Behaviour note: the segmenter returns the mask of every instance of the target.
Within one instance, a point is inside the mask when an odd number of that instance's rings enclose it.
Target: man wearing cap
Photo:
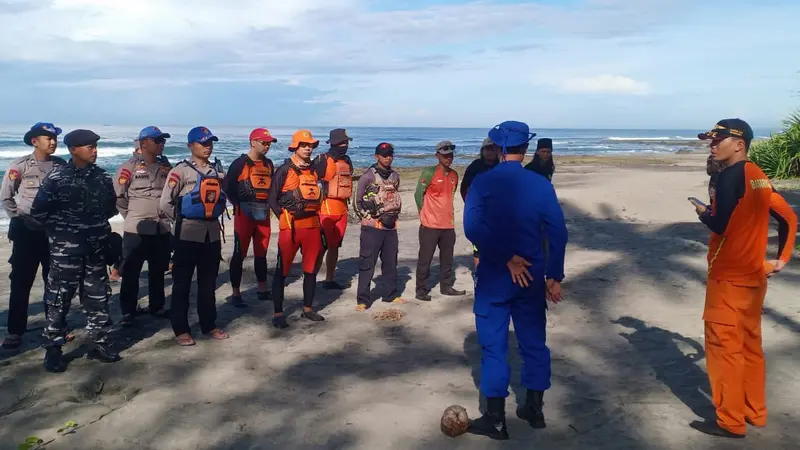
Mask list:
[[[726,119],[718,122],[712,130],[698,135],[699,139],[710,140],[712,158],[724,168],[719,174],[710,208],[691,199],[699,218],[711,231],[708,256],[708,276],[704,313],[707,367],[717,421],[694,421],[689,426],[703,433],[726,438],[745,438],[748,424],[763,428],[767,421],[765,363],[761,339],[761,314],[767,286],[767,278],[782,270],[790,260],[794,237],[797,231],[797,218],[794,212],[776,191],[763,171],[746,157],[754,134],[751,127],[742,119]],[[783,232],[779,233],[779,259],[766,262],[770,214],[777,219]]]
[[[166,216],[159,211],[159,203],[171,166],[159,160],[166,142],[172,136],[153,126],[148,126],[141,130],[138,137],[140,152],[121,165],[116,172],[114,185],[117,197],[117,209],[124,218],[123,249],[123,261],[120,268],[122,283],[120,290],[120,305],[123,317],[119,323],[123,326],[132,326],[135,313],[147,311],[151,316],[166,317],[164,283],[164,274],[168,266],[170,255],[170,223]],[[144,261],[148,263],[148,309],[137,311],[139,292],[139,279]]]
[[[117,214],[113,181],[107,172],[96,165],[98,135],[91,131],[78,129],[64,135],[64,143],[69,149],[71,160],[66,164],[58,166],[45,177],[31,207],[31,216],[45,227],[48,236],[51,259],[44,299],[46,306],[47,323],[44,333],[46,340],[45,368],[49,371],[59,372],[64,370],[62,347],[66,340],[66,318],[75,291],[80,292],[80,300],[87,317],[86,329],[93,344],[87,358],[112,363],[121,359],[109,346],[107,336],[111,323],[109,316],[109,301],[111,293],[107,272],[110,229],[109,219]]]
[[[250,149],[248,154],[243,154],[232,162],[225,177],[224,188],[229,200],[234,207],[234,248],[229,265],[232,290],[231,303],[237,307],[247,306],[241,296],[240,287],[244,260],[252,240],[254,259],[254,269],[258,285],[258,299],[264,301],[269,299],[269,293],[267,287],[267,263],[266,256],[269,244],[271,229],[268,199],[274,171],[274,164],[266,155],[269,151],[271,144],[278,141],[266,128],[256,128],[249,134]]]
[[[352,138],[348,136],[345,129],[338,128],[331,131],[327,143],[331,145],[329,151],[319,155],[312,161],[312,166],[322,184],[323,198],[320,210],[320,223],[325,238],[317,266],[318,271],[327,250],[326,273],[326,278],[322,285],[326,289],[342,290],[346,288],[336,282],[334,278],[339,252],[346,230],[348,218],[347,204],[353,192],[352,178],[353,174],[353,165],[346,153]]]
[[[373,304],[370,289],[376,263],[379,256],[382,262],[382,275],[389,289],[389,294],[384,296],[384,302],[399,304],[406,302],[398,295],[397,262],[399,248],[398,235],[396,225],[402,206],[402,200],[399,193],[400,175],[391,168],[395,149],[391,143],[382,142],[375,148],[375,163],[359,178],[356,196],[356,210],[361,219],[361,223],[357,301],[357,311],[365,311]]]
[[[298,250],[302,252],[303,288],[303,300],[304,306],[301,317],[316,322],[323,321],[324,317],[312,309],[316,284],[316,266],[319,254],[322,249],[322,236],[320,228],[319,212],[321,200],[321,187],[316,173],[311,166],[311,155],[319,143],[307,129],[295,132],[288,148],[292,154],[275,172],[269,196],[270,207],[279,220],[278,256],[273,283],[274,316],[272,320],[273,326],[283,329],[289,326],[283,313],[284,283]]]
[[[552,139],[548,138],[542,138],[537,141],[537,148],[532,161],[525,166],[526,169],[533,171],[545,177],[551,181],[555,168],[552,156],[553,147],[552,146]]]
[[[497,146],[488,137],[484,139],[480,149],[480,156],[469,165],[466,170],[460,187],[460,191],[463,201],[466,201],[467,192],[475,177],[497,166],[499,162]],[[479,252],[476,246],[473,245],[474,266],[477,267],[479,260]]]
[[[29,295],[40,265],[42,279],[46,281],[49,269],[49,251],[47,237],[43,226],[30,217],[31,205],[44,178],[53,168],[66,164],[63,159],[53,155],[57,147],[57,137],[62,130],[50,123],[40,122],[31,127],[23,139],[25,144],[34,148],[32,153],[11,162],[2,181],[0,192],[4,209],[9,219],[8,237],[13,243],[11,256],[9,262],[11,266],[8,320],[8,335],[2,344],[3,348],[11,349],[19,347],[21,343],[21,336],[26,332],[28,316]]]
[[[440,164],[423,169],[416,188],[415,199],[420,216],[419,241],[420,246],[416,271],[416,299],[423,301],[431,301],[430,289],[427,285],[433,256],[438,245],[439,251],[441,280],[440,291],[443,295],[454,296],[463,295],[467,292],[454,289],[455,279],[453,268],[453,261],[456,238],[453,200],[458,184],[458,174],[451,168],[454,158],[455,145],[450,141],[440,141],[436,147],[436,156]]]
[[[187,144],[191,157],[180,162],[171,169],[167,176],[167,186],[163,189],[159,203],[159,211],[172,222],[173,246],[173,282],[170,313],[173,331],[179,346],[191,346],[196,344],[191,332],[188,320],[191,284],[196,268],[197,274],[197,309],[201,333],[217,340],[226,339],[230,336],[216,325],[217,314],[215,291],[221,256],[221,217],[227,207],[227,198],[222,188],[224,171],[218,159],[210,160],[217,137],[206,127],[200,126],[191,129],[187,136]]]
[[[564,276],[564,260],[568,234],[563,214],[553,187],[546,179],[523,168],[522,163],[531,138],[535,136],[524,122],[506,121],[490,130],[488,136],[503,152],[503,161],[494,169],[476,178],[467,195],[464,214],[465,236],[481,250],[481,260],[477,270],[474,306],[477,333],[482,352],[481,359],[480,391],[487,399],[487,411],[483,416],[471,422],[469,432],[500,440],[508,439],[505,416],[505,399],[508,395],[510,368],[507,361],[509,323],[512,318],[523,364],[521,380],[527,391],[525,403],[517,409],[517,415],[535,429],[544,428],[543,395],[550,386],[550,354],[546,342],[546,313],[548,300],[557,303],[563,299],[560,284]],[[546,263],[542,249],[542,233],[547,237],[550,255]]]

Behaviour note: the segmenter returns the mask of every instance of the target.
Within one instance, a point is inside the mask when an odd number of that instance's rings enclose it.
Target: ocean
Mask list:
[[[356,167],[367,167],[374,162],[374,148],[382,141],[391,142],[396,149],[394,167],[417,167],[435,164],[434,151],[436,143],[442,140],[449,140],[456,144],[456,164],[465,165],[475,158],[489,129],[461,128],[402,128],[355,127],[346,129],[353,139],[348,153]],[[697,133],[706,129],[685,130],[599,129],[533,129],[537,134],[536,139],[544,137],[552,138],[556,163],[559,155],[583,155],[657,153],[673,153],[683,149],[698,149]],[[98,165],[113,173],[119,165],[133,155],[133,141],[142,127],[105,125],[98,126],[84,125],[73,126],[57,124],[66,133],[76,128],[89,128],[102,137],[98,145]],[[250,127],[209,127],[218,138],[212,157],[218,157],[226,167],[240,154],[248,152]],[[22,137],[31,125],[0,125],[0,175],[4,176],[10,161],[32,152],[32,148],[23,144]],[[163,131],[172,134],[163,152],[173,164],[187,157],[186,136],[191,126],[169,126],[157,124]],[[295,128],[280,127],[268,128],[278,140],[272,147],[268,155],[277,165],[290,155],[286,147]],[[321,143],[316,153],[325,151],[329,128],[311,127],[310,131]],[[758,138],[767,137],[778,129],[753,129]],[[55,154],[68,158],[68,152],[60,140]],[[0,229],[7,223],[4,211],[0,211]]]

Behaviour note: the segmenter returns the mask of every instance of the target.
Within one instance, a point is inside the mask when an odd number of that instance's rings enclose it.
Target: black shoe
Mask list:
[[[45,369],[49,372],[57,373],[64,372],[66,368],[63,361],[63,352],[61,346],[51,346],[47,347],[44,361],[44,365]]]
[[[462,291],[456,290],[452,287],[448,287],[448,288],[441,289],[441,294],[447,296],[462,296],[466,294],[466,291]]]
[[[289,325],[286,319],[286,316],[278,316],[272,318],[272,322],[273,326],[280,329],[284,329],[289,327]]]
[[[420,293],[418,292],[415,297],[416,299],[422,301],[429,302],[433,299],[432,298],[429,293]]]
[[[330,290],[344,290],[347,288],[335,281],[323,281],[322,284],[323,289]]]
[[[93,348],[87,353],[87,360],[96,360],[105,363],[111,363],[119,361],[122,359],[119,354],[115,352],[110,349],[110,345],[106,343],[95,343]]]
[[[148,307],[148,309],[150,316],[158,318],[169,318],[170,314],[170,310],[163,307],[157,308]]]
[[[716,422],[708,421],[700,422],[702,421],[695,421],[690,423],[690,427],[705,434],[719,437],[741,439],[746,437],[746,435],[733,433],[720,427]]]
[[[244,301],[240,295],[230,296],[230,304],[235,307],[238,308],[245,308],[249,305]]]
[[[531,427],[535,429],[539,429],[546,428],[545,418],[543,412],[543,391],[538,391],[528,390],[525,404],[519,407],[516,411],[517,417],[528,422]]]
[[[259,292],[257,293],[257,297],[259,301],[268,301],[270,298],[270,292],[268,291],[264,292]]]
[[[323,316],[314,311],[302,311],[304,312],[301,314],[301,318],[302,317],[315,322],[320,322],[325,320]]]
[[[467,431],[471,434],[486,436],[495,440],[509,440],[509,435],[507,429],[504,410],[505,398],[487,398],[488,408],[486,414],[479,418],[470,422]]]

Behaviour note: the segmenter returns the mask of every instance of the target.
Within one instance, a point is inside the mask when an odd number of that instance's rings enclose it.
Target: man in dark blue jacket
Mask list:
[[[490,130],[488,136],[502,150],[503,162],[475,179],[467,195],[464,216],[465,236],[481,250],[481,262],[477,269],[474,309],[478,337],[482,350],[480,391],[487,399],[487,413],[470,424],[469,432],[501,440],[509,439],[505,417],[505,399],[508,395],[510,368],[507,362],[509,322],[512,318],[523,361],[521,382],[527,389],[526,403],[517,409],[517,417],[527,421],[534,428],[544,428],[543,394],[550,386],[550,355],[546,343],[546,313],[548,300],[557,303],[563,299],[560,284],[564,276],[564,260],[567,241],[567,230],[563,214],[553,187],[546,178],[523,168],[522,164],[529,142],[535,135],[524,122],[506,121]],[[545,263],[542,245],[542,233],[547,237],[549,257]]]

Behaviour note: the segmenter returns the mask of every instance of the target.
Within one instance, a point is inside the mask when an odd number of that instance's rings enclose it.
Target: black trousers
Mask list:
[[[455,278],[453,270],[454,250],[456,239],[455,229],[438,229],[428,228],[421,225],[419,231],[419,243],[420,247],[416,272],[416,294],[427,294],[431,289],[427,287],[427,283],[430,273],[430,267],[436,248],[439,247],[440,273],[440,289],[452,288],[455,283]]]
[[[359,269],[359,274],[357,292],[357,304],[371,305],[370,287],[379,255],[382,262],[382,273],[391,292],[385,298],[390,301],[398,296],[398,255],[399,247],[397,229],[389,230],[379,229],[362,225],[360,236]]]
[[[134,314],[138,303],[140,276],[144,262],[148,262],[148,294],[150,311],[157,311],[165,306],[164,280],[170,257],[170,234],[150,235],[143,235],[125,232],[123,236],[123,257],[119,268],[122,279],[120,291],[120,306],[123,315]]]
[[[21,335],[25,333],[27,326],[30,292],[40,265],[42,278],[46,285],[50,264],[48,240],[45,231],[32,230],[25,225],[22,218],[17,217],[10,220],[8,236],[12,241],[12,252],[8,261],[11,268],[9,277],[10,281],[10,290],[8,320],[8,334]],[[45,302],[45,313],[48,308]]]
[[[190,332],[188,317],[191,283],[196,268],[197,270],[197,311],[202,333],[207,333],[216,328],[216,319],[217,315],[215,291],[221,256],[221,241],[199,243],[174,239],[173,269],[172,273],[173,283],[171,302],[171,320],[173,330],[176,336]]]

